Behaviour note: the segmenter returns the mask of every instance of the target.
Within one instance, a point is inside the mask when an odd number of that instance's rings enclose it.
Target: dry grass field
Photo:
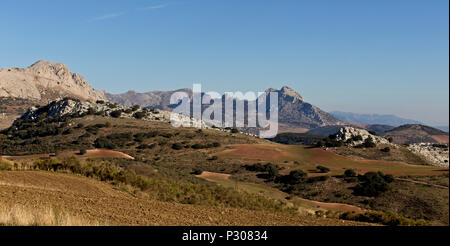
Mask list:
[[[275,213],[228,208],[219,208],[163,202],[148,199],[142,194],[134,194],[118,187],[91,179],[67,174],[31,171],[0,171],[0,224],[7,225],[107,225],[167,225],[171,226],[180,225],[191,225],[195,226],[202,225],[286,225],[365,225],[357,222],[318,218],[311,216],[287,213]]]

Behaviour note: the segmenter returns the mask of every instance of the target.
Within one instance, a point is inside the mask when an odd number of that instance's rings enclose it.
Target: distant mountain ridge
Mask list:
[[[280,128],[305,130],[328,125],[340,125],[344,123],[321,109],[309,103],[305,102],[304,98],[297,92],[288,86],[285,86],[280,89],[271,88],[266,90],[266,94],[273,92],[278,93],[279,107],[279,118]],[[113,102],[124,105],[129,106],[136,104],[140,105],[143,107],[153,107],[166,110],[170,110],[172,105],[169,105],[171,95],[175,92],[181,91],[185,92],[190,96],[192,96],[192,90],[188,89],[181,89],[174,91],[157,91],[142,93],[138,93],[131,91],[121,94],[105,94],[107,99]]]
[[[419,124],[423,125],[423,123],[419,121],[408,119],[403,118],[393,115],[368,114],[362,114],[346,112],[335,111],[329,113],[340,120],[348,122],[352,122],[360,124],[381,125],[389,125],[395,127],[408,124]]]

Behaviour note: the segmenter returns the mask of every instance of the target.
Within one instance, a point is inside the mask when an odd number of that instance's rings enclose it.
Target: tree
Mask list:
[[[118,118],[121,116],[122,112],[123,111],[117,110],[110,113],[111,117]]]
[[[376,145],[372,137],[368,137],[365,141],[363,145],[364,147],[369,148],[375,148],[376,146]]]
[[[137,119],[141,119],[147,116],[147,113],[143,111],[139,111],[141,112],[135,112],[133,115],[133,117]]]
[[[289,175],[279,176],[276,180],[276,182],[290,185],[294,185],[302,183],[306,178],[307,176],[307,174],[301,170],[293,170],[295,171],[291,171]]]
[[[394,177],[391,175],[385,175],[381,172],[369,172],[364,175],[358,177],[360,182],[355,188],[354,186],[354,192],[356,195],[374,197],[378,196],[389,189],[389,183],[394,182]]]
[[[344,172],[344,176],[347,177],[356,177],[357,174],[356,173],[353,169],[348,169]]]
[[[380,150],[383,152],[388,153],[391,151],[390,147],[387,147]]]
[[[235,134],[240,132],[239,131],[239,130],[235,128],[233,128],[232,130],[231,128],[231,133]]]
[[[132,111],[136,111],[140,109],[140,106],[139,105],[135,105],[132,107]]]
[[[317,166],[316,168],[318,169],[320,173],[326,173],[330,172],[330,169],[326,167],[322,166]]]
[[[172,149],[176,150],[180,150],[184,148],[182,144],[178,143],[174,143],[172,146]]]
[[[269,164],[265,166],[265,168],[268,174],[268,179],[273,179],[277,177],[278,175],[279,177],[279,171],[278,167],[272,164]]]

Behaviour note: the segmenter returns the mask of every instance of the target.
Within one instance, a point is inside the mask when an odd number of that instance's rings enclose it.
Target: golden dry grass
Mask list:
[[[98,225],[98,223],[94,223],[75,217],[63,212],[56,211],[50,207],[36,208],[31,208],[16,204],[15,206],[11,207],[2,204],[0,207],[0,225],[7,226],[85,226],[87,225],[91,226]]]

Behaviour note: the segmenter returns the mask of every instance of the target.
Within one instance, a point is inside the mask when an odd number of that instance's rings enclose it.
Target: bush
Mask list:
[[[357,221],[371,223],[376,223],[391,226],[426,226],[431,224],[424,220],[418,220],[410,219],[402,215],[391,212],[368,211],[362,214],[354,213],[356,212],[347,212],[340,215],[340,219],[347,220]]]
[[[63,135],[67,135],[72,134],[73,130],[70,128],[69,128],[62,133]]]
[[[354,141],[362,141],[363,139],[364,138],[360,135],[356,136],[355,136],[351,139]]]
[[[352,169],[348,169],[344,172],[344,176],[347,177],[356,177],[357,175],[357,173]]]
[[[307,174],[301,170],[293,170],[295,171],[291,171],[289,175],[280,176],[276,178],[275,182],[284,184],[293,185],[299,184],[303,182],[304,182],[307,177]]]
[[[122,111],[118,110],[111,112],[110,115],[111,117],[118,118],[122,115]]]
[[[373,140],[372,137],[370,137],[366,139],[363,145],[363,147],[368,148],[375,148],[376,146],[376,145]]]
[[[326,173],[330,172],[330,169],[326,167],[322,166],[317,166],[317,170],[318,169],[320,173]]]
[[[390,147],[387,147],[380,150],[383,152],[388,153],[391,151]]]
[[[326,143],[325,142],[321,140],[322,141],[318,141],[314,146],[318,148],[320,148],[324,147]]]
[[[233,128],[232,130],[231,128],[231,133],[235,134],[240,132],[239,131],[239,130],[235,128]]]
[[[329,176],[317,176],[315,177],[311,177],[307,179],[307,181],[308,183],[323,182],[329,179],[331,177]]]
[[[135,112],[133,115],[133,117],[137,119],[141,119],[147,116],[147,113],[143,111],[139,111],[141,112]]]
[[[85,149],[81,149],[79,152],[80,155],[85,155],[87,152],[87,150]]]
[[[117,147],[110,139],[103,137],[99,137],[101,138],[96,139],[94,143],[95,147],[98,148],[115,149]]]
[[[175,143],[172,145],[172,149],[176,150],[180,150],[184,148],[185,147],[181,144],[179,143]]]
[[[139,110],[140,108],[140,106],[138,105],[134,105],[132,108],[132,110],[133,112]]]
[[[196,175],[200,175],[204,172],[202,170],[198,169],[194,169],[191,173],[191,174]]]
[[[385,175],[381,172],[369,172],[364,175],[358,177],[360,182],[354,189],[354,194],[356,195],[372,197],[376,197],[389,189],[389,185],[388,184],[394,182],[394,177],[391,175]]]

